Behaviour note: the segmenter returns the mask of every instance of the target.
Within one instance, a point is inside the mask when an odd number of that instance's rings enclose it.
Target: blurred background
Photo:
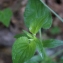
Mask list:
[[[22,30],[28,30],[24,24],[23,14],[24,12],[27,1],[28,0],[20,0],[22,1],[18,0],[0,0],[0,10],[4,9],[8,7],[10,7],[12,9],[13,13],[12,19],[11,19],[9,27],[4,26],[1,22],[0,25],[0,63],[12,63],[12,54],[11,56],[12,50],[12,46],[14,42],[16,39],[14,37],[15,35],[22,32]],[[42,30],[43,34],[43,39],[46,39],[51,38],[63,40],[63,24],[53,13],[52,15],[53,19],[53,23],[50,29],[46,30]],[[44,0],[45,3],[52,9],[61,17],[63,18],[63,0]],[[51,49],[46,49],[47,54],[50,56],[54,55],[55,54],[56,54],[54,58],[51,60],[53,60],[59,63],[63,63],[63,46],[61,46]],[[59,52],[58,53],[58,54],[55,53]],[[19,5],[18,7],[16,6]],[[20,2],[20,6],[19,4]]]

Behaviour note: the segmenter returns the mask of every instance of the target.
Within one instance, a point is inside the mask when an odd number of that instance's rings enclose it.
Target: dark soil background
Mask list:
[[[23,32],[21,31],[25,29],[26,30],[27,30],[26,26],[24,24],[23,14],[24,12],[27,0],[20,0],[22,1],[18,0],[0,0],[0,10],[2,10],[8,7],[10,7],[12,9],[13,13],[12,19],[10,20],[10,24],[8,28],[6,27],[1,23],[0,24],[0,63],[12,63],[12,55],[11,54],[12,46],[15,40],[14,36],[17,34]],[[50,29],[48,30],[43,30],[43,38],[45,39],[49,38],[53,38],[63,40],[63,24],[53,13],[52,15],[53,19],[53,23]],[[63,18],[63,0],[44,0],[46,4],[56,12],[59,16]],[[59,46],[61,47],[58,47],[54,49],[47,49],[47,54],[52,55],[57,52],[61,50],[63,50],[63,46]],[[60,28],[60,32],[56,34],[52,34],[50,30],[54,27],[59,27]],[[63,56],[63,52],[62,52],[56,56],[53,60],[58,61],[59,62],[61,57]],[[19,5],[18,7],[16,6]],[[19,4],[20,2],[20,6]]]

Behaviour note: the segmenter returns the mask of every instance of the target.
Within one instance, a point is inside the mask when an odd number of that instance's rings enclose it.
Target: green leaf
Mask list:
[[[11,10],[12,9],[7,8],[3,10],[0,10],[0,20],[4,25],[8,27],[10,23],[11,18],[13,14]]]
[[[34,41],[29,41],[27,37],[21,37],[17,39],[13,46],[12,51],[12,55],[13,63],[23,63],[29,59],[34,55],[36,47],[36,45]]]
[[[41,55],[36,55],[34,56],[29,60],[25,63],[37,63],[43,60],[42,59],[40,56]]]
[[[49,40],[44,40],[43,42],[43,46],[49,48],[53,48],[63,45],[63,41],[59,40],[51,39],[47,39]]]
[[[52,19],[51,15],[49,11],[40,1],[41,0],[28,0],[28,3],[25,10],[24,17],[25,25],[26,23],[27,27],[29,27],[30,32],[34,34],[36,34],[41,27],[46,29],[50,28],[52,23]]]
[[[52,32],[50,33],[54,35],[55,34],[59,34],[61,31],[59,27],[55,26],[56,27],[51,28],[50,32]]]
[[[46,17],[48,18],[46,22],[45,24],[44,22],[43,28],[45,29],[49,29],[51,27],[52,23],[52,17],[49,11],[49,15]]]
[[[41,63],[57,63],[55,62],[50,58],[48,57],[46,61],[43,60]]]
[[[24,30],[23,31],[28,37],[33,38],[32,34],[31,34],[28,32]]]
[[[31,34],[28,32],[24,30],[22,31],[24,32],[16,35],[15,34],[15,38],[19,38],[23,36],[25,36],[29,38],[33,38],[32,34]]]
[[[29,37],[24,33],[20,33],[18,34],[17,34],[13,37],[17,39],[23,36]]]
[[[44,6],[46,6],[55,16],[59,18],[59,20],[63,22],[63,20],[55,11],[54,13],[54,9],[53,11],[43,0],[40,0],[42,4],[43,2]]]
[[[41,41],[37,38],[35,38],[35,40],[37,47],[36,47],[38,52],[42,59],[44,59],[44,54],[45,54],[43,50],[44,50],[43,47],[43,45]]]
[[[38,52],[42,52],[42,46],[43,46],[41,42],[38,38],[35,38],[35,43],[36,41],[37,49],[40,51]]]

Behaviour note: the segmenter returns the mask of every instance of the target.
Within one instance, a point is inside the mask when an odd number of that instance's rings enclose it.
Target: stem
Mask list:
[[[42,43],[42,35],[41,30],[40,28],[39,33],[40,40]]]
[[[55,15],[63,22],[63,19],[55,12],[47,5],[45,4],[43,0],[40,0],[44,5],[45,6]]]
[[[43,47],[42,39],[42,35],[41,30],[40,28],[39,33],[40,40],[41,46],[40,44],[41,48],[41,52],[42,54],[40,55],[44,57],[42,59],[45,61],[47,58],[47,56]]]

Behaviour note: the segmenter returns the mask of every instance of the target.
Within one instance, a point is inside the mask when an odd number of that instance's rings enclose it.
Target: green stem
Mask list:
[[[55,12],[48,6],[45,4],[43,0],[40,0],[44,5],[45,6],[55,15],[63,22],[63,19]]]
[[[41,30],[40,28],[39,33],[40,40],[42,43],[42,35]]]
[[[40,44],[41,48],[41,52],[43,57],[42,59],[45,61],[47,58],[47,56],[43,47],[42,38],[42,36],[41,29],[39,30],[39,34],[41,45]]]

